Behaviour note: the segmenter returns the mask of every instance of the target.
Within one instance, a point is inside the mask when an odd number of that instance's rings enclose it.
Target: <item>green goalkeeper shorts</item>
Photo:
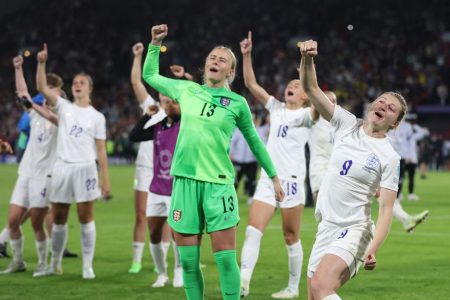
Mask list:
[[[201,181],[184,177],[179,177],[175,176],[168,219],[169,224],[175,232],[187,234],[198,234],[203,233],[206,224],[206,233],[213,232],[230,228],[236,226],[239,222],[239,216],[238,201],[235,189],[233,184],[219,184]]]

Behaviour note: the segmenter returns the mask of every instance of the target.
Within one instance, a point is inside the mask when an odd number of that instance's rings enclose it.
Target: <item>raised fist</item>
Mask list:
[[[313,40],[309,40],[304,42],[300,42],[296,45],[300,48],[301,55],[307,57],[312,57],[317,56],[318,52],[317,42]]]
[[[168,35],[168,26],[165,24],[160,24],[162,25],[157,25],[152,27],[151,30],[152,39],[157,41],[160,42]]]
[[[14,57],[12,61],[13,62],[13,66],[17,69],[21,68],[23,63],[23,59],[22,55],[17,55],[19,56]]]
[[[133,53],[135,56],[140,55],[142,55],[144,48],[143,44],[139,42],[134,45],[133,45],[132,49]]]

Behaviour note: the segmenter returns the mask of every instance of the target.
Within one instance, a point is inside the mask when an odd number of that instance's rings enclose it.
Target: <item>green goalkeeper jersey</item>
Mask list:
[[[190,178],[202,181],[223,184],[234,184],[234,169],[229,156],[230,141],[234,130],[236,126],[240,129],[256,158],[270,177],[276,176],[276,172],[268,153],[253,124],[250,110],[245,98],[225,88],[211,88],[205,85],[200,85],[191,81],[172,79],[159,75],[159,59],[160,47],[150,44],[143,69],[143,78],[147,83],[158,91],[178,102],[181,110],[181,123],[171,168],[171,175]]]

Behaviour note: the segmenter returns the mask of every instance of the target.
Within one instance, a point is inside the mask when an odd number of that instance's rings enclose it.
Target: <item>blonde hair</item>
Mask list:
[[[408,112],[408,106],[406,101],[403,95],[398,92],[392,91],[387,92],[383,93],[386,94],[390,95],[394,97],[400,102],[401,106],[401,110],[397,119],[397,122],[401,122],[407,114]]]
[[[215,50],[216,49],[223,49],[227,50],[232,59],[232,61],[231,68],[233,72],[232,72],[231,76],[227,77],[225,83],[224,82],[224,87],[229,90],[231,90],[231,85],[235,78],[237,65],[237,60],[236,56],[230,47],[224,46],[225,45],[221,45],[214,47],[211,51],[211,52]],[[203,83],[207,82],[206,81],[205,77],[204,79],[203,77]]]
[[[58,75],[54,73],[48,73],[47,75],[46,73],[47,85],[50,86],[57,88],[62,88],[63,84],[63,82],[62,78]]]

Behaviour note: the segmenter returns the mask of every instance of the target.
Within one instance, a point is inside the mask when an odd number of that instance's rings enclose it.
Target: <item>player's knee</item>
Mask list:
[[[162,239],[162,230],[158,228],[152,227],[150,229],[150,237],[151,243],[156,244],[160,243]]]
[[[12,231],[16,231],[20,229],[21,222],[21,218],[19,217],[14,216],[10,216],[8,219],[8,226],[11,232]]]
[[[321,295],[322,295],[326,288],[326,283],[317,276],[314,275],[311,279],[310,288],[311,292],[314,297],[314,299],[321,299],[320,296]]]
[[[145,211],[141,212],[137,212],[136,215],[136,225],[139,226],[146,226],[147,221],[147,217],[146,216]]]
[[[296,232],[288,230],[285,230],[284,232],[284,236],[285,242],[287,245],[291,245],[296,243],[298,240],[298,234]]]

